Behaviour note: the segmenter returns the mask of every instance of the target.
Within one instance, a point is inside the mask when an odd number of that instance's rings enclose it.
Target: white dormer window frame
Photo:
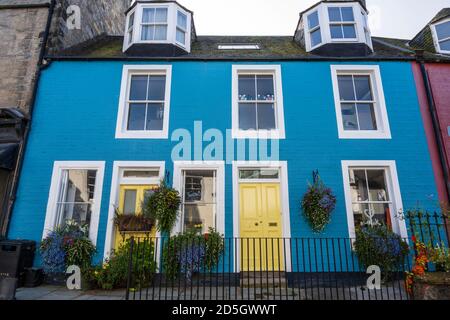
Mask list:
[[[165,4],[161,3],[137,3],[133,9],[127,14],[125,32],[125,36],[123,48],[124,52],[130,48],[133,44],[172,44],[177,46],[188,52],[191,50],[191,24],[192,14],[175,3],[169,3]],[[144,26],[163,26],[167,26],[166,38],[159,40],[143,40],[142,38]],[[145,9],[167,9],[167,17],[166,21],[156,22],[144,22],[143,19]],[[178,25],[178,14],[180,13],[186,17],[186,27]],[[185,43],[177,41],[177,29],[185,33]]]
[[[445,19],[437,22],[431,25],[432,34],[433,36],[433,40],[435,47],[436,52],[443,54],[450,54],[450,50],[445,50],[441,49],[441,43],[444,42],[450,41],[450,37],[448,37],[440,39],[438,35],[437,28],[437,26],[441,26],[440,25],[449,23],[450,25],[450,17]]]
[[[306,51],[309,52],[323,45],[333,43],[365,43],[373,50],[369,27],[367,21],[368,12],[359,4],[361,3],[354,1],[356,2],[322,3],[303,14],[303,26],[305,37],[305,43]],[[354,20],[352,21],[331,21],[329,13],[329,8],[352,8]],[[340,26],[349,25],[354,25],[356,37],[352,38],[333,38],[331,34],[331,26],[338,25]],[[314,26],[310,28],[308,20],[309,16],[315,13],[318,12],[319,26]],[[320,30],[321,42],[313,46],[311,36],[316,30]]]

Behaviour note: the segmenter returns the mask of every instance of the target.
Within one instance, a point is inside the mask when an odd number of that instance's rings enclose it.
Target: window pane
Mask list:
[[[134,103],[136,104],[130,104],[129,108],[128,125],[128,130],[133,130],[131,131],[140,130],[145,130],[145,120],[146,104],[138,104]]]
[[[356,95],[356,100],[368,101],[372,101],[373,99],[371,91],[370,76],[354,76],[355,87]]]
[[[385,170],[367,170],[367,174],[369,185],[370,201],[389,201],[389,198],[385,178]]]
[[[149,77],[148,90],[148,96],[149,94],[148,100],[155,101],[163,101],[165,100],[165,96],[166,76],[164,75],[152,75]]]
[[[258,129],[267,130],[269,130],[276,129],[275,118],[275,111],[274,104],[261,103],[259,104],[258,105]]]
[[[167,38],[167,26],[155,26],[155,31],[154,40],[166,40]]]
[[[358,111],[359,129],[362,130],[377,130],[376,119],[374,112],[374,108],[373,104],[358,104],[357,107]]]
[[[146,100],[147,92],[147,86],[148,76],[146,75],[134,75],[131,77],[130,94],[130,100],[134,101],[139,100]]]
[[[148,104],[147,115],[147,121],[146,130],[161,130],[163,129],[164,109],[164,104],[162,103],[150,103],[152,104]]]
[[[436,30],[439,40],[442,40],[450,37],[450,22],[446,22],[438,25],[436,25]]]
[[[450,51],[450,40],[446,40],[448,41],[444,41],[440,42],[440,49],[446,51]]]
[[[351,39],[356,38],[356,33],[355,26],[353,25],[343,25],[344,38]]]
[[[256,95],[255,80],[255,75],[240,75],[239,78],[239,100],[245,100],[243,101],[250,100],[255,100]]]
[[[321,43],[322,41],[320,28],[311,33],[311,46],[313,47]]]
[[[133,13],[130,15],[128,28],[131,28],[134,24],[134,18],[135,14]]]
[[[135,190],[125,190],[124,199],[124,203],[123,214],[128,215],[134,215],[136,212],[136,201],[137,191]]]
[[[244,170],[239,170],[239,178],[242,179],[278,179],[279,177],[279,170],[277,169],[242,169]]]
[[[156,170],[125,170],[123,174],[123,177],[128,178],[146,178],[159,177],[159,170],[155,169]]]
[[[353,7],[344,7],[342,8],[341,9],[342,17],[342,21],[349,22],[354,21]]]
[[[342,39],[343,37],[342,26],[340,25],[331,25],[330,27],[331,37],[334,39]]]
[[[91,215],[91,206],[94,196],[97,170],[84,170],[74,169],[72,170],[63,170],[62,175],[62,180],[61,193],[58,198],[58,210],[57,225],[64,225],[69,220],[73,220],[79,224],[89,224]]]
[[[154,26],[144,26],[143,25],[142,30],[141,40],[154,40]]]
[[[369,213],[369,204],[353,204],[352,207],[353,208],[354,222],[355,226],[360,226],[364,224],[367,220],[367,216]]]
[[[184,44],[185,44],[185,38],[186,36],[185,32],[180,30],[181,29],[177,29],[176,32],[176,38],[177,42]]]
[[[249,103],[240,103],[239,106],[239,129],[242,130],[255,130],[257,129],[256,124],[256,104],[252,103],[248,104]]]
[[[89,203],[82,204],[76,203],[63,203],[58,205],[59,209],[58,212],[61,212],[62,216],[60,221],[59,226],[63,226],[69,221],[73,221],[80,225],[90,224],[91,212],[91,204]]]
[[[351,169],[349,170],[350,176],[350,183],[352,199],[352,202],[361,202],[368,201],[368,194],[366,177],[365,170]]]
[[[342,116],[343,126],[344,130],[358,130],[358,122],[356,114],[356,109],[355,104],[342,104],[341,106],[342,112]]]
[[[338,76],[338,81],[340,96],[341,101],[354,101],[355,99],[354,89],[352,76]]]
[[[370,205],[371,212],[367,218],[367,222],[369,223],[378,224],[383,223],[381,224],[386,224],[388,220],[387,217],[391,216],[390,215],[390,205],[387,203],[374,203]]]
[[[328,9],[329,17],[330,21],[335,22],[339,22],[341,21],[340,8],[338,7],[329,7]]]
[[[259,100],[266,100],[273,101],[274,99],[274,83],[273,76],[271,75],[258,75],[257,78],[257,91],[258,89],[257,98]]]
[[[142,21],[144,23],[154,23],[155,19],[155,9],[153,8],[145,8],[144,10],[143,8],[143,12]]]
[[[155,14],[155,22],[158,23],[166,23],[167,21],[167,8],[157,8]]]
[[[187,16],[179,11],[178,10],[177,17],[177,25],[185,30],[187,29]]]
[[[316,11],[314,12],[308,16],[308,23],[309,29],[312,29],[318,26],[319,25],[319,21],[318,12]]]

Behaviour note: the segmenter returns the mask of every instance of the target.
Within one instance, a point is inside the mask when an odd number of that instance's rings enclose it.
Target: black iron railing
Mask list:
[[[410,271],[414,260],[414,252],[411,239],[413,235],[429,243],[444,242],[448,244],[447,216],[425,213],[421,215],[407,216],[409,239],[401,239],[410,245],[408,253],[393,267],[381,271],[379,284],[373,276],[377,271],[363,266],[355,251],[355,239],[343,238],[224,238],[216,250],[210,248],[202,237],[188,238],[130,238],[130,248],[129,269],[126,298],[136,300],[405,300],[409,299],[405,286],[405,272]]]

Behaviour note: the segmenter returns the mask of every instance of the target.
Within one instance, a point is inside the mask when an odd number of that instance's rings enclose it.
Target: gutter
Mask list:
[[[44,60],[46,52],[54,11],[56,4],[56,0],[51,0],[51,4],[45,4],[48,9],[48,15],[41,48],[39,55],[35,80],[32,91],[32,94],[30,102],[29,117],[25,128],[23,140],[19,151],[16,169],[13,178],[13,185],[10,192],[8,201],[9,205],[6,215],[4,230],[0,230],[7,236],[10,222],[17,194],[18,184],[19,177],[22,169],[25,152],[31,127],[32,116],[36,100],[36,96],[41,73],[42,70],[46,68],[49,64],[44,64]]]
[[[447,158],[444,151],[444,145],[441,133],[441,127],[439,122],[435,103],[431,85],[428,73],[425,66],[425,62],[422,50],[416,50],[416,59],[419,64],[425,89],[428,103],[429,110],[432,120],[433,129],[438,148],[440,162],[444,176],[445,181],[445,185],[447,196],[447,200],[450,204],[450,192],[449,169],[447,163]]]

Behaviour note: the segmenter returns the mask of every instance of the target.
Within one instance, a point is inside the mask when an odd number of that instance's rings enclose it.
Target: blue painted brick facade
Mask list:
[[[54,161],[106,161],[97,248],[98,254],[97,259],[101,259],[103,252],[110,195],[113,161],[166,161],[166,169],[172,172],[171,151],[176,142],[170,142],[170,133],[179,127],[193,131],[194,120],[203,120],[203,130],[218,128],[223,132],[231,127],[231,94],[232,62],[173,62],[169,140],[116,140],[115,133],[123,62],[77,62],[62,61],[54,62],[42,73],[30,136],[9,233],[11,239],[21,238],[41,241],[53,166]],[[314,169],[318,169],[324,182],[334,190],[338,200],[336,209],[324,236],[348,236],[341,164],[341,160],[396,160],[397,168],[404,209],[414,207],[419,203],[422,207],[435,209],[437,200],[437,194],[410,62],[379,62],[392,136],[392,140],[339,140],[338,135],[330,67],[335,62],[274,62],[267,64],[281,64],[282,70],[286,139],[280,141],[280,160],[288,162],[291,233],[293,237],[314,237],[300,212],[300,202]],[[233,235],[232,173],[231,164],[225,167],[225,210],[226,236]],[[362,62],[358,64],[375,64]]]

